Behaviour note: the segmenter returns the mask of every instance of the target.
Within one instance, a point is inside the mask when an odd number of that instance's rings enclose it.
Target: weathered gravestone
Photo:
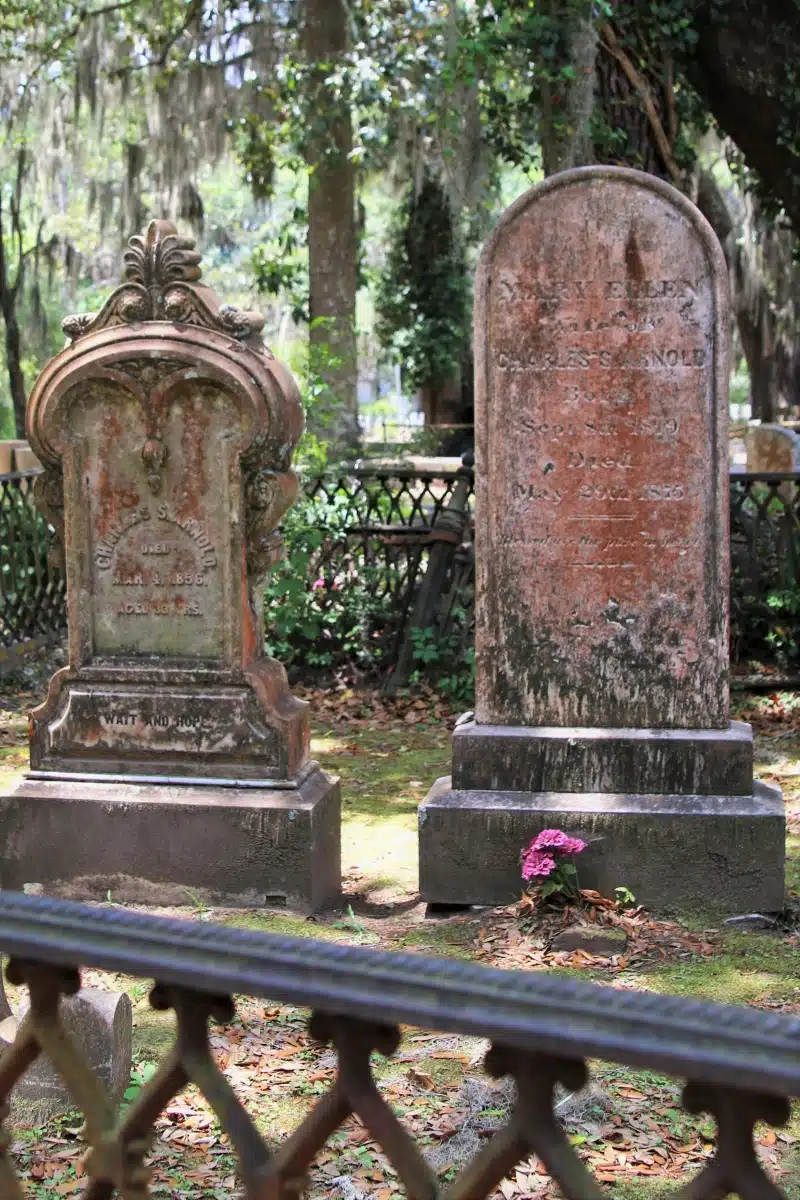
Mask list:
[[[112,1105],[118,1107],[129,1084],[132,1059],[132,1013],[130,997],[125,993],[82,988],[76,994],[61,998],[59,1010],[61,1024],[101,1083]],[[47,1055],[43,1052],[27,1070],[10,1093],[11,1124],[26,1126],[38,1126],[78,1105],[66,1082],[56,1070]],[[10,1017],[0,1023],[0,1057],[11,1047],[29,1011],[30,1003],[26,998],[22,1004],[17,1018]]]
[[[339,785],[309,760],[307,705],[291,696],[283,667],[263,654],[263,579],[281,548],[276,526],[296,494],[290,459],[303,425],[298,391],[290,375],[260,341],[261,316],[224,307],[200,280],[199,256],[169,223],[153,222],[145,238],[133,238],[126,254],[126,279],[98,314],[68,318],[64,329],[73,342],[45,367],[29,399],[27,433],[46,470],[37,482],[37,500],[59,534],[66,558],[70,664],[53,677],[46,702],[31,715],[29,776],[2,805],[2,887],[36,884],[71,896],[178,902],[199,896],[252,903],[284,899],[313,909],[338,893],[340,881]]]
[[[784,811],[779,790],[753,782],[751,728],[728,718],[728,653],[727,272],[719,244],[696,208],[669,185],[636,171],[598,167],[566,172],[531,190],[508,209],[483,251],[476,288],[476,713],[454,733],[452,779],[439,780],[420,808],[421,889],[426,900],[441,902],[507,902],[520,893],[519,850],[543,827],[577,831],[591,844],[580,860],[583,886],[628,886],[643,903],[700,902],[771,909],[783,904]]]

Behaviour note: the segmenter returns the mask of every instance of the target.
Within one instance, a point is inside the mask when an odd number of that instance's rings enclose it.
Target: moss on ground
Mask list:
[[[471,958],[475,939],[479,931],[480,925],[478,921],[443,921],[428,920],[394,936],[391,940],[391,948],[397,950],[415,950],[431,956],[462,958]]]
[[[288,913],[259,910],[247,910],[240,913],[228,911],[223,914],[214,914],[214,922],[234,928],[240,928],[284,936],[311,938],[318,938],[324,940],[352,940],[354,935],[350,931],[322,921],[313,921],[304,916]]]
[[[710,957],[701,957],[685,962],[665,964],[641,973],[630,972],[625,979],[654,991],[727,1003],[743,1004],[764,1001],[779,1003],[800,1001],[800,947],[783,938],[751,933],[747,934],[723,934],[718,952]]]
[[[342,776],[342,861],[345,874],[355,870],[360,876],[357,881],[359,894],[366,897],[384,894],[387,898],[416,892],[418,884],[417,842],[417,810],[434,780],[450,771],[450,733],[442,726],[421,722],[408,729],[377,730],[359,727],[346,733],[315,727],[312,742],[312,754],[328,772]]]

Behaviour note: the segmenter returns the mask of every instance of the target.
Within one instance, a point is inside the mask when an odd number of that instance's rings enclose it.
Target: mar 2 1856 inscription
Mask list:
[[[509,211],[483,253],[476,310],[478,483],[478,720],[490,723],[593,726],[710,726],[727,721],[726,672],[726,567],[715,547],[725,520],[725,275],[720,249],[695,209],[635,173],[611,171],[604,175],[572,173],[568,186],[546,183]]]

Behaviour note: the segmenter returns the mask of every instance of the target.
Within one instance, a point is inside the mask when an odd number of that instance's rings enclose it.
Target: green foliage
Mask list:
[[[257,290],[262,294],[287,297],[291,306],[292,319],[297,324],[309,320],[309,292],[307,246],[307,209],[296,204],[290,218],[280,229],[276,238],[257,247],[253,254],[252,265]]]
[[[557,865],[551,876],[538,885],[538,892],[542,899],[557,900],[565,904],[577,901],[580,897],[577,869],[575,864],[562,859]]]
[[[440,183],[427,172],[418,193],[412,184],[408,190],[396,224],[386,271],[381,283],[377,299],[379,339],[403,364],[412,385],[418,387],[441,385],[460,372],[468,344],[468,290],[465,258],[445,193]]]
[[[138,1096],[142,1089],[155,1075],[158,1069],[158,1064],[150,1061],[141,1061],[134,1066],[131,1072],[130,1082],[123,1095],[123,1107],[130,1105]]]
[[[300,500],[281,523],[287,555],[270,576],[265,593],[265,619],[268,651],[292,668],[332,669],[346,662],[368,671],[381,667],[385,656],[385,629],[387,622],[387,593],[400,574],[400,568],[371,560],[361,544],[348,545],[347,531],[353,524],[352,498],[341,488],[333,496]]]
[[[791,588],[770,592],[766,597],[766,604],[770,612],[770,626],[765,639],[777,664],[784,667],[796,666],[800,658],[800,586],[795,582]]]
[[[563,90],[571,84],[575,74],[564,41],[565,28],[574,17],[590,19],[592,7],[584,0],[564,0],[556,5],[535,4],[527,0],[496,0],[478,8],[473,30],[461,39],[461,54],[471,61],[479,79],[479,94],[487,141],[494,152],[507,163],[528,168],[539,161],[544,123],[550,126],[549,132],[563,133]]]
[[[437,630],[429,628],[411,630],[414,668],[409,681],[414,684],[427,680],[455,707],[470,708],[474,702],[475,672],[475,648],[469,643],[466,625],[468,615],[463,608],[456,608],[452,614],[452,627],[443,638]]]

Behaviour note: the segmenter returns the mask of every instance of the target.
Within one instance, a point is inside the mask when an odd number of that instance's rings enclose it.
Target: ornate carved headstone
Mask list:
[[[699,900],[781,906],[783,813],[780,796],[753,783],[751,728],[728,719],[728,654],[727,271],[711,228],[685,196],[650,176],[615,168],[588,168],[553,177],[509,208],[483,251],[476,287],[476,714],[454,736],[452,787],[440,780],[421,810],[421,878],[428,900],[504,901],[519,892],[518,850],[544,825],[582,830],[593,844],[584,868],[606,889],[625,883],[645,902]]]
[[[339,890],[338,789],[308,758],[308,706],[291,696],[283,667],[263,654],[263,578],[282,550],[276,526],[296,495],[296,479],[289,465],[303,422],[299,393],[289,373],[261,343],[262,316],[223,306],[200,281],[200,255],[168,222],[152,222],[146,236],[132,238],[125,256],[125,280],[98,313],[69,317],[63,327],[71,342],[43,371],[28,401],[28,435],[45,471],[37,482],[37,501],[56,530],[67,573],[69,665],[53,677],[47,700],[31,717],[31,773],[5,808],[13,846],[4,863],[2,886],[28,882],[71,885],[72,894],[130,893],[146,898],[191,887],[230,897],[288,896],[312,907]]]

